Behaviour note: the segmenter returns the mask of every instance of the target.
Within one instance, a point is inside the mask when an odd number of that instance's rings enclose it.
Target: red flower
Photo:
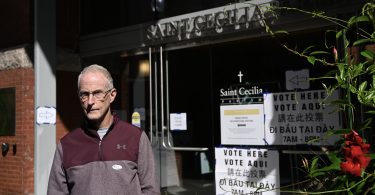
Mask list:
[[[345,143],[346,145],[355,144],[363,144],[363,140],[359,135],[358,133],[353,130],[352,131],[350,134],[345,134],[344,137],[346,141]]]
[[[361,157],[357,157],[359,158],[357,159],[359,163],[361,168],[365,169],[368,165],[371,159],[370,157],[363,156],[359,156]]]
[[[368,153],[370,148],[370,144],[362,144],[361,146],[363,153]]]
[[[345,157],[347,157],[351,158],[351,148],[349,147],[344,146],[342,149],[342,151]]]
[[[340,167],[343,172],[351,174],[355,176],[360,176],[363,168],[364,171],[368,165],[371,159],[371,158],[365,156],[368,152],[370,148],[370,145],[364,143],[362,138],[360,137],[358,133],[353,130],[350,134],[346,134],[344,135],[345,141],[342,151],[344,156],[345,162],[340,163]]]
[[[351,151],[350,156],[353,158],[357,158],[364,155],[364,154],[360,146],[350,146]]]
[[[340,165],[342,171],[346,173],[349,173],[355,176],[360,176],[361,174],[361,168],[359,164],[356,164],[350,161],[345,161],[347,162],[342,162]]]

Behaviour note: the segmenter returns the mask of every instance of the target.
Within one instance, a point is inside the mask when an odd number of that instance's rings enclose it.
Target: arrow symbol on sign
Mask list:
[[[301,83],[307,82],[307,77],[300,77],[297,75],[296,75],[289,80],[289,81],[295,85],[299,85]]]
[[[53,116],[53,114],[47,111],[44,113],[39,113],[39,117],[47,119]]]

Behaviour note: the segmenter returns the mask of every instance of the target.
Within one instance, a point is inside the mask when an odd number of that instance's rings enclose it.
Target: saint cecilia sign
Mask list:
[[[236,31],[241,31],[249,29],[253,29],[257,27],[264,26],[263,20],[274,18],[274,14],[267,9],[277,1],[272,0],[251,0],[253,1],[248,1],[215,8],[206,10],[160,20],[155,24],[148,26],[146,30],[146,40],[151,42],[166,41],[178,41],[215,35]]]

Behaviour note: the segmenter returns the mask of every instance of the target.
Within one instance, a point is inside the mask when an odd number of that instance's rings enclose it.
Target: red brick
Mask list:
[[[0,143],[6,142],[10,144],[10,149],[6,157],[0,156],[0,194],[7,194],[11,195],[22,194],[29,194],[34,191],[33,179],[33,170],[34,166],[33,162],[34,150],[34,135],[33,131],[34,117],[34,90],[34,71],[30,68],[18,68],[20,69],[4,70],[0,71],[0,88],[15,87],[16,89],[16,125],[15,136],[0,136]],[[12,144],[17,144],[17,151],[16,155],[13,155],[12,148]]]

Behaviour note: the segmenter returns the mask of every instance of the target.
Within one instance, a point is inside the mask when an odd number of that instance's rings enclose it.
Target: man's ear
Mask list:
[[[114,87],[109,94],[110,96],[110,101],[111,103],[115,100],[117,93],[117,91]]]

